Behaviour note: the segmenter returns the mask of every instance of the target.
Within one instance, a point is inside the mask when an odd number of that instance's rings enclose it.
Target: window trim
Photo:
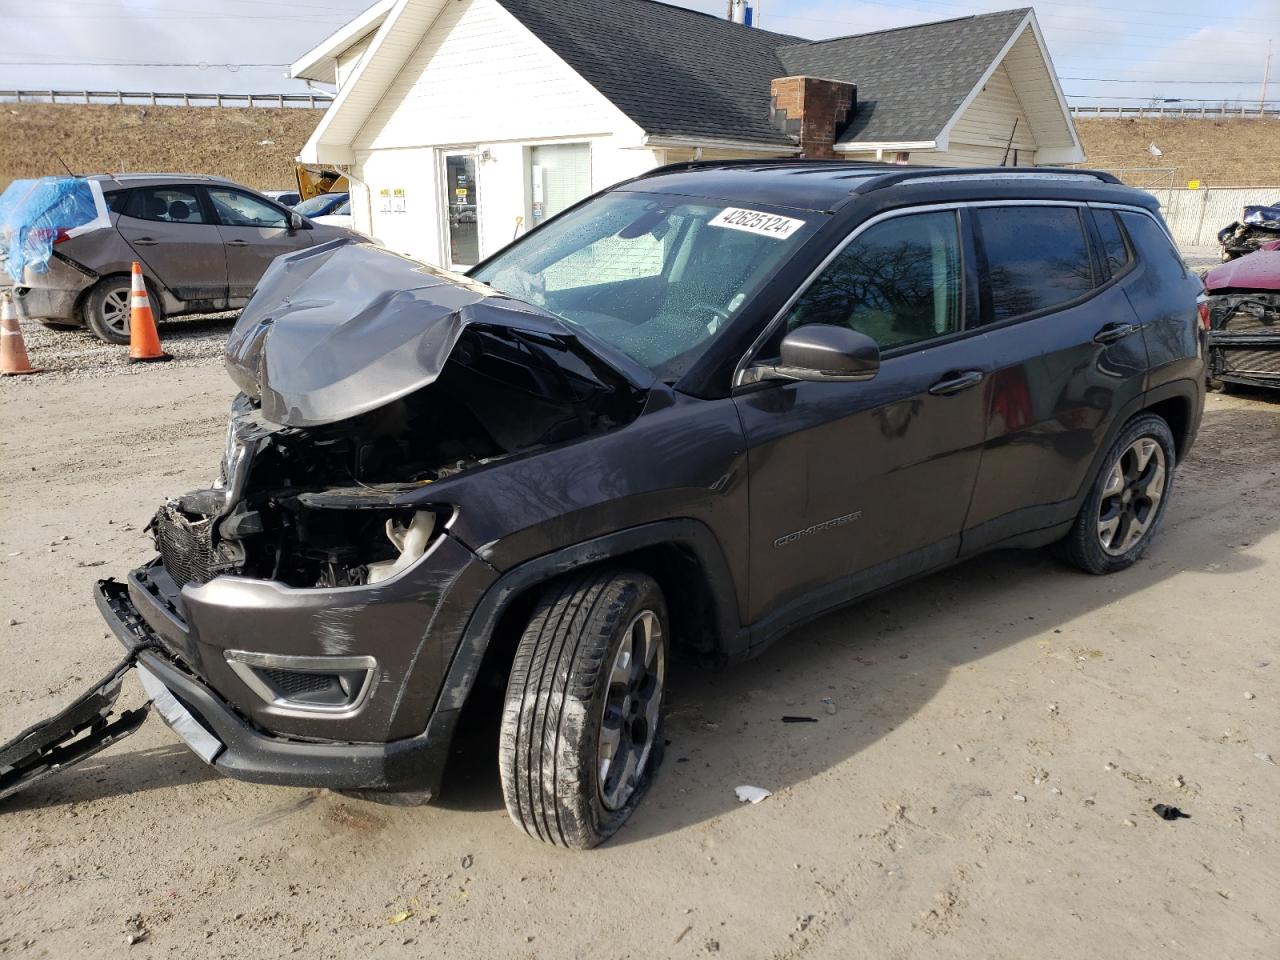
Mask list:
[[[1168,228],[1149,210],[1141,205],[1080,200],[1013,199],[1009,200],[962,200],[902,207],[880,213],[861,222],[837,243],[791,294],[748,347],[734,366],[730,392],[749,385],[743,382],[745,372],[796,302],[844,249],[870,227],[889,219],[916,213],[952,209],[957,211],[961,230],[962,274],[966,288],[964,294],[967,303],[970,276],[967,261],[970,243],[976,248],[980,240],[972,218],[965,216],[965,211],[988,206],[1064,206],[1105,208],[1142,214],[1154,221],[1170,241],[1174,242]],[[889,359],[1032,319],[1080,305],[1108,288],[1120,278],[1114,277],[1074,301],[1058,305],[1035,314],[1028,314],[985,325],[980,322],[983,314],[979,298],[978,325],[970,327],[967,322],[970,316],[966,308],[962,314],[966,320],[965,328],[953,334],[885,351],[881,357]],[[973,265],[978,269],[979,288],[975,293],[981,298],[985,289],[983,263]],[[1139,262],[1134,249],[1133,267]]]

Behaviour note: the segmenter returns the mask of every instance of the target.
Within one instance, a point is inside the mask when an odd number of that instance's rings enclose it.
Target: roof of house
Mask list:
[[[770,81],[781,76],[807,75],[855,83],[858,88],[858,107],[840,142],[930,140],[945,126],[1031,11],[1025,8],[820,41],[753,29],[720,18],[653,0],[498,0],[515,17],[650,135],[707,137],[781,145],[795,142],[769,121]]]
[[[1023,8],[784,47],[777,52],[788,74],[816,76],[858,84],[857,110],[838,139],[842,142],[924,141],[933,139],[962,105],[1030,11]]]
[[[795,149],[796,142],[770,120],[770,83],[778,77],[804,75],[851,82],[857,85],[857,107],[837,143],[887,144],[945,139],[948,126],[979,90],[1000,56],[1029,23],[1041,43],[1030,7],[819,41],[752,28],[657,0],[497,0],[507,11],[651,137],[704,142],[715,141]],[[380,23],[381,35],[395,28],[415,0],[383,0],[360,16],[361,29],[347,27],[293,65],[295,77],[338,54],[344,37],[353,42]],[[1071,124],[1050,66],[1047,75],[1059,101],[1067,129]],[[345,107],[341,90],[337,107]],[[350,85],[362,80],[359,70]]]
[[[785,74],[776,52],[780,46],[802,42],[801,38],[750,28],[714,16],[652,0],[498,0],[519,21],[651,136],[693,136],[793,146],[795,142],[769,121],[769,80]]]

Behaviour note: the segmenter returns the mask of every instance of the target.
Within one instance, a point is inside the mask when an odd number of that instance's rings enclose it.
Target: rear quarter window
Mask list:
[[[998,322],[1041,311],[1078,299],[1097,285],[1079,208],[1072,206],[977,207],[974,215],[986,262],[986,283],[990,301],[989,322]]]

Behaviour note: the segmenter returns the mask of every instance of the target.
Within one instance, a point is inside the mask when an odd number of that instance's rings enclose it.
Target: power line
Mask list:
[[[287,63],[178,63],[111,61],[12,61],[0,60],[0,67],[15,66],[81,66],[187,68],[209,69],[218,67],[234,70],[242,68],[262,68],[287,67],[291,65]]]
[[[1059,80],[1089,82],[1126,83],[1170,83],[1194,85],[1231,85],[1252,84],[1256,83],[1256,79],[1232,80],[1194,80],[1172,79],[1159,79],[1139,78],[1135,79],[1121,78],[1071,77],[1061,76]]]

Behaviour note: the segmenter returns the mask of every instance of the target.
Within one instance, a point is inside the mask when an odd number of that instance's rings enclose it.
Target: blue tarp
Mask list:
[[[27,267],[36,273],[46,273],[55,242],[90,228],[109,224],[100,189],[86,179],[68,177],[47,177],[34,180],[16,180],[0,196],[0,251],[4,256],[5,271],[13,282],[20,283]]]

